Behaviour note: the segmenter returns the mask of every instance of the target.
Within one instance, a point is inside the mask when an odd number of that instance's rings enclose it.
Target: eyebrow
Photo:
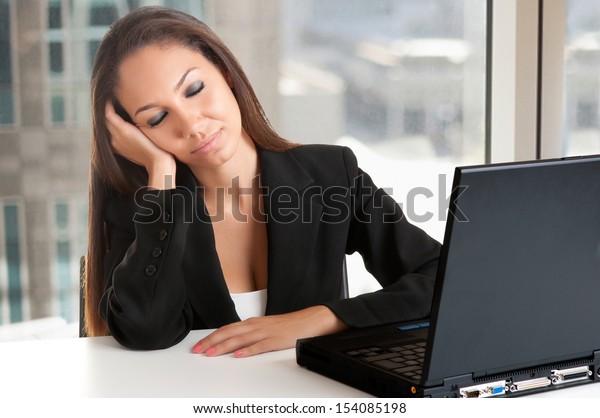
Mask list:
[[[198,68],[199,67],[192,67],[187,70],[182,76],[173,89],[175,92],[180,89],[181,86],[190,72]],[[156,104],[152,103],[140,107],[137,111],[136,111],[134,115],[136,115],[139,113],[149,109],[157,106]]]

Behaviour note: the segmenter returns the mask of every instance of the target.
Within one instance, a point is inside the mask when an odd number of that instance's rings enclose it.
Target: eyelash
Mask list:
[[[190,98],[197,95],[203,90],[205,86],[204,82],[200,81],[201,82],[195,82],[191,84],[185,92],[185,98]],[[169,112],[162,112],[156,117],[151,119],[147,124],[149,128],[154,128],[158,126],[164,120],[168,113]]]

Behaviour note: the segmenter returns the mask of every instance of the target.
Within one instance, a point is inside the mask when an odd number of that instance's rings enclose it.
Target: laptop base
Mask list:
[[[600,351],[597,351],[590,357],[538,366],[474,379],[472,375],[466,375],[445,379],[441,385],[425,387],[419,382],[400,378],[392,372],[375,368],[365,368],[362,361],[346,354],[347,349],[354,347],[365,347],[375,345],[379,342],[388,342],[389,336],[397,333],[397,327],[380,327],[383,331],[375,341],[370,338],[379,334],[370,329],[350,331],[333,336],[311,338],[299,340],[296,347],[296,355],[298,364],[310,370],[379,397],[389,398],[394,397],[409,398],[429,397],[452,398],[505,397],[514,397],[543,392],[600,381]],[[415,334],[413,341],[419,340],[424,336]]]

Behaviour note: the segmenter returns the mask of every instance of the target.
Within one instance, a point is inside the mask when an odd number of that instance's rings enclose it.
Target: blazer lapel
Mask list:
[[[296,307],[297,296],[302,288],[309,265],[316,247],[315,242],[318,234],[319,222],[323,208],[320,201],[321,191],[314,185],[314,181],[291,152],[272,152],[259,150],[261,169],[261,185],[263,189],[267,219],[268,261],[268,298],[266,314],[274,314],[287,312]]]

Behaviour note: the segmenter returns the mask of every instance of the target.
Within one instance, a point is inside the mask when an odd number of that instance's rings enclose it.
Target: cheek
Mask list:
[[[220,119],[226,122],[231,127],[239,125],[241,126],[241,119],[239,107],[234,95],[228,88],[220,93],[222,94],[213,94],[210,98],[211,107],[214,118]],[[206,115],[210,117],[212,115]]]

